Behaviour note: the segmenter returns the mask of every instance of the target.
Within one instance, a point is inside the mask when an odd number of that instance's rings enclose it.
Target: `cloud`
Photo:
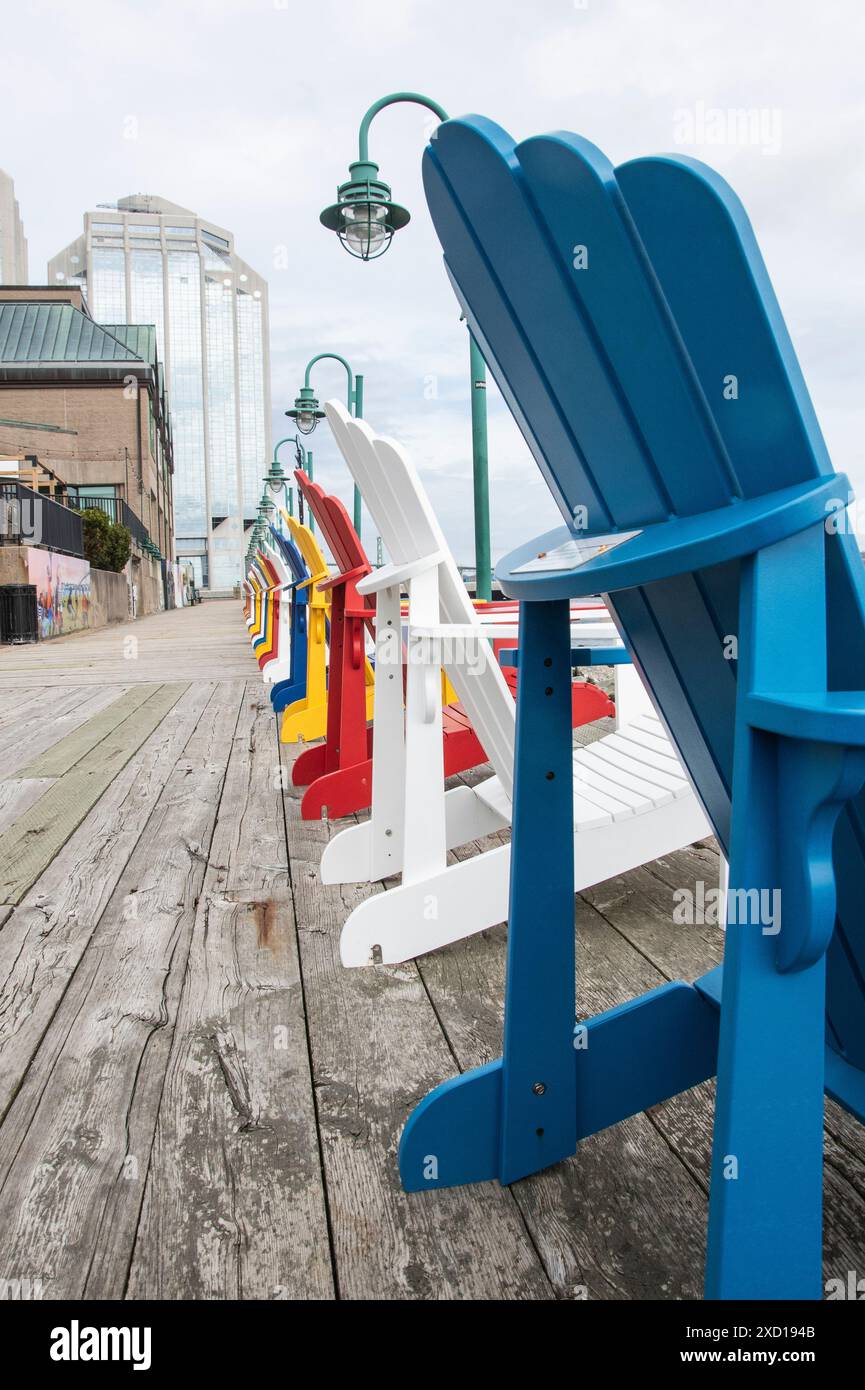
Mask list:
[[[368,105],[391,88],[427,92],[454,114],[481,110],[520,137],[555,128],[578,129],[617,161],[678,147],[717,166],[737,189],[754,223],[837,465],[865,486],[861,397],[865,304],[861,249],[865,188],[861,155],[865,109],[861,80],[865,11],[858,0],[728,0],[720,7],[679,0],[562,0],[477,0],[433,6],[418,0],[319,0],[311,7],[294,0],[36,0],[4,17],[6,114],[2,162],[14,178],[30,243],[32,280],[43,279],[46,260],[81,231],[83,209],[133,191],[152,191],[195,209],[234,231],[239,253],[270,280],[275,438],[280,438],[308,357],[327,349],[343,353],[365,377],[368,418],[410,445],[461,562],[471,562],[473,547],[468,347],[423,198],[419,163],[432,118],[420,106],[385,109],[371,127],[371,154],[413,219],[382,260],[367,266],[349,258],[317,219],[356,156],[358,124]],[[493,384],[489,384],[493,551],[500,553],[558,519],[539,473]],[[780,112],[780,145],[773,153],[752,142],[700,143],[698,110]],[[323,427],[312,438],[318,476],[351,499],[345,470]],[[345,391],[337,367],[324,365],[315,380],[322,396]],[[683,111],[695,114],[694,142],[677,144]],[[124,138],[125,116],[138,118],[137,139]]]

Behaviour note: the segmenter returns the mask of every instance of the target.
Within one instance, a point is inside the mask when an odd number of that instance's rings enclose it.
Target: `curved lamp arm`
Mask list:
[[[405,102],[421,105],[431,111],[442,121],[449,119],[448,114],[442,106],[430,98],[414,92],[399,92],[382,97],[371,106],[364,116],[359,129],[359,161],[364,164],[369,162],[368,142],[369,130],[372,121],[379,111],[390,105]]]
[[[325,359],[337,360],[345,369],[348,382],[348,403],[350,410],[354,402],[354,378],[352,370],[347,360],[338,354],[330,352],[322,352],[313,357],[306,366],[304,384],[306,388],[310,388],[310,375],[312,367],[319,361]]]
[[[296,439],[296,436],[286,436],[275,444],[273,450],[273,458],[275,462],[277,460],[278,452],[281,446],[287,443],[295,443]]]

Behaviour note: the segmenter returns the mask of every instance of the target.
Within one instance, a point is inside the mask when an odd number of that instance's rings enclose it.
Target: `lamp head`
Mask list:
[[[300,390],[293,407],[285,412],[286,416],[294,420],[299,431],[304,434],[311,434],[315,429],[319,419],[324,418],[324,411],[319,408],[319,403],[311,387],[304,386]]]
[[[376,259],[387,250],[395,232],[405,226],[410,220],[409,211],[391,201],[391,188],[378,178],[379,166],[371,161],[356,161],[349,166],[349,179],[337,189],[337,202],[320,213],[320,221],[328,229],[336,232],[345,249],[352,255],[363,260]]]
[[[274,496],[278,495],[282,490],[286,481],[286,476],[278,459],[274,458],[271,462],[267,473],[264,479],[266,486]]]

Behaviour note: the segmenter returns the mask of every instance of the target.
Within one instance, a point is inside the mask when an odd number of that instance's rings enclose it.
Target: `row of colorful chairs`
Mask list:
[[[282,528],[271,524],[266,542],[258,550],[245,581],[245,611],[250,640],[280,722],[281,741],[310,743],[293,761],[293,784],[305,788],[300,810],[304,819],[343,817],[368,808],[372,800],[374,675],[367,647],[375,639],[375,598],[361,596],[357,585],[373,571],[345,506],[298,469],[295,475],[301,493],[335,562],[330,567],[312,528],[282,512]],[[487,753],[444,670],[440,690],[444,776],[451,777],[487,761]],[[517,604],[480,602],[475,609],[495,657],[514,648],[517,641]],[[614,713],[615,705],[596,682],[580,679],[571,685],[571,710],[574,727]],[[619,642],[602,605],[592,602],[574,606],[573,621],[586,636],[590,623],[598,641]],[[508,666],[503,677],[513,698],[516,687],[516,669]],[[403,606],[399,622],[401,635],[407,610]]]

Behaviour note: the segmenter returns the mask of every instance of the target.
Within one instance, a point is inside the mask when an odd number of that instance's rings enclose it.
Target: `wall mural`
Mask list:
[[[85,628],[89,625],[90,591],[90,566],[87,560],[30,547],[27,551],[28,579],[36,587],[40,639],[53,638]]]

